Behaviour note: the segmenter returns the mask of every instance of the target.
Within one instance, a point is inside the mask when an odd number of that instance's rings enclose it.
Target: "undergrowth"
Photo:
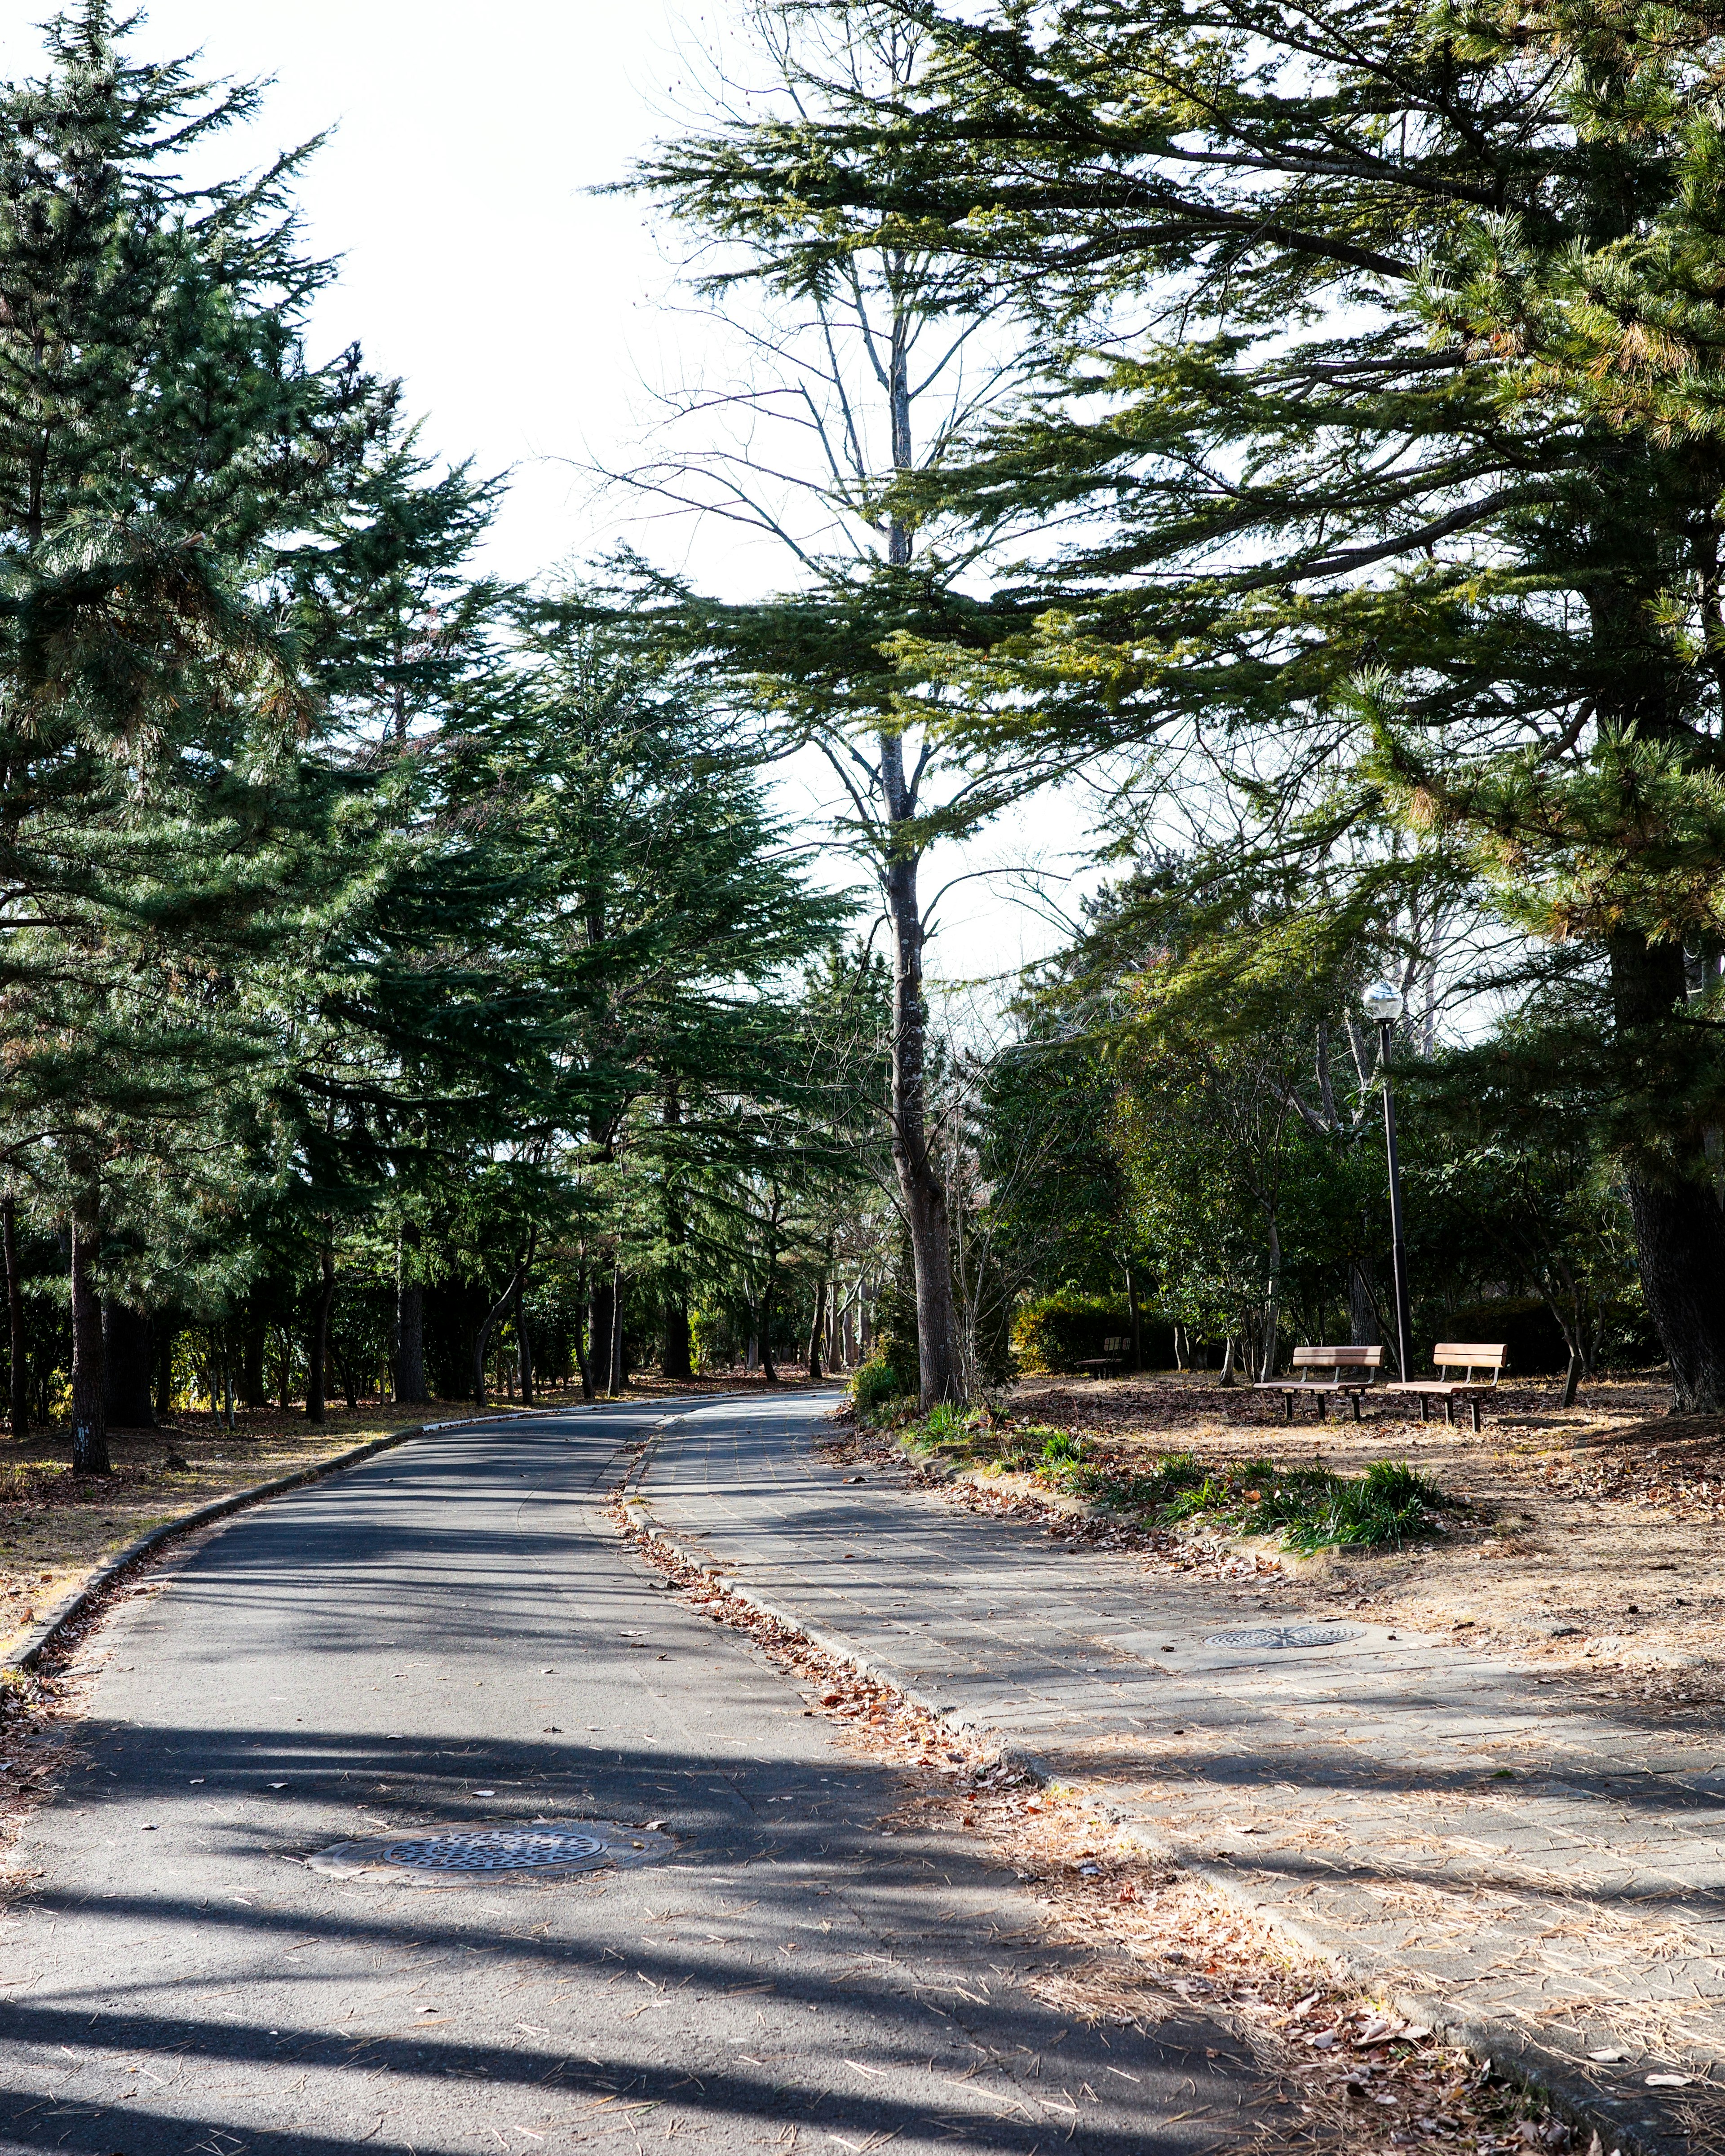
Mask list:
[[[1439,1514],[1455,1504],[1436,1484],[1400,1460],[1377,1460],[1359,1476],[1342,1476],[1315,1466],[1285,1467],[1263,1457],[1218,1464],[1203,1462],[1193,1451],[1163,1453],[1150,1466],[1138,1467],[1113,1457],[1089,1457],[1082,1436],[1039,1424],[1001,1427],[988,1412],[940,1405],[904,1433],[918,1450],[979,1454],[1003,1469],[1034,1475],[1045,1484],[1162,1528],[1200,1520],[1235,1533],[1278,1533],[1285,1547],[1301,1552],[1338,1546],[1395,1549],[1409,1539],[1445,1532]]]

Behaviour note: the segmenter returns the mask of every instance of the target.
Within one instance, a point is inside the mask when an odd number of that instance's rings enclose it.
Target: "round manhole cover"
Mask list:
[[[1255,1627],[1210,1635],[1204,1644],[1212,1646],[1278,1650],[1345,1644],[1363,1636],[1360,1628],[1340,1625],[1313,1625]]]
[[[448,1887],[485,1881],[568,1876],[607,1867],[628,1868],[662,1861],[675,1852],[674,1838],[657,1827],[610,1821],[538,1820],[526,1823],[472,1822],[337,1843],[309,1857],[310,1868],[344,1878],[368,1875],[414,1884]]]

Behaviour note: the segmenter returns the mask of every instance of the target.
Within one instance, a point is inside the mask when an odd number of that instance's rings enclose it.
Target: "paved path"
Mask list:
[[[0,1940],[0,2151],[60,2149],[95,2156],[434,2156],[665,2143],[697,2151],[969,2148],[1020,2156],[1061,2145],[1106,2156],[1233,2148],[1278,2114],[1235,2036],[1199,2010],[1175,2010],[1150,2034],[1086,2032],[1040,2002],[1021,1979],[1078,1960],[1029,1937],[1034,1904],[959,1840],[880,1829],[903,1784],[834,1748],[792,1684],[738,1635],[701,1620],[629,1557],[598,1507],[628,1441],[665,1412],[661,1405],[434,1435],[242,1517],[88,1644],[103,1667],[61,1798],[38,1817],[21,1855],[38,1876]],[[434,1892],[327,1878],[296,1861],[331,1841],[420,1824],[562,1815],[664,1820],[682,1845],[668,1866],[582,1880]]]
[[[1441,1642],[1359,1625],[1332,1645],[1266,1645],[1261,1628],[1298,1620],[1260,1611],[1256,1591],[1145,1573],[1127,1557],[1066,1546],[1030,1523],[963,1512],[881,1471],[834,1469],[814,1449],[819,1403],[726,1404],[680,1418],[662,1435],[640,1486],[656,1522],[784,1613],[844,1640],[916,1691],[1004,1736],[1065,1779],[1091,1788],[1317,1943],[1445,2003],[1448,2025],[1517,2030],[1523,2056],[1587,2076],[1624,2146],[1697,2151],[1725,2147],[1725,1735],[1698,1717],[1685,1729],[1576,1706],[1529,1673]],[[1699,2077],[1679,2092],[1650,2091],[1645,2076],[1676,2067]]]

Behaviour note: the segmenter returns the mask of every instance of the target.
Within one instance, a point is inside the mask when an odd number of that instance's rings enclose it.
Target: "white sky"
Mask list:
[[[600,552],[625,535],[720,588],[737,588],[736,535],[714,530],[687,552],[666,532],[629,528],[626,503],[596,499],[578,467],[590,457],[615,466],[637,454],[639,382],[687,370],[690,316],[665,309],[670,275],[639,203],[588,195],[671,126],[687,77],[676,55],[723,19],[723,8],[672,10],[663,0],[491,0],[482,8],[444,0],[155,0],[133,48],[141,56],[202,52],[210,74],[275,78],[254,141],[229,141],[223,165],[249,167],[275,151],[332,130],[298,191],[310,246],[343,259],[341,280],[322,300],[314,329],[327,351],[358,339],[377,368],[402,376],[433,451],[514,476],[495,538],[495,566],[520,578]],[[1045,922],[989,882],[968,882],[944,907],[931,969],[951,976],[996,974],[1047,948],[1055,938]],[[1047,802],[968,849],[966,859],[932,862],[927,889],[960,870],[1013,861],[1079,843],[1079,820],[1062,805]],[[0,75],[36,73],[45,0],[0,0]],[[785,781],[786,806],[812,813],[809,773]]]

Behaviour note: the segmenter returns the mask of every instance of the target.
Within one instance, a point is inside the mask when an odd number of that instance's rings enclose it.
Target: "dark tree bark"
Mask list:
[[[350,1410],[357,1409],[358,1403],[352,1363],[338,1346],[332,1342],[331,1353],[341,1382],[346,1404]]]
[[[513,1308],[514,1322],[516,1332],[521,1399],[524,1405],[533,1404],[534,1369],[531,1336],[521,1286],[518,1286]]]
[[[486,1353],[495,1327],[522,1291],[531,1270],[537,1235],[531,1235],[504,1291],[482,1322],[476,1336],[474,1354],[474,1400],[481,1408],[486,1404]]]
[[[24,1438],[29,1431],[28,1353],[20,1266],[17,1245],[15,1199],[9,1194],[0,1201],[0,1240],[3,1240],[9,1318],[9,1402],[11,1435],[16,1440]]]
[[[1142,1315],[1135,1277],[1130,1263],[1125,1263],[1124,1267],[1128,1297],[1132,1359],[1132,1367],[1134,1372],[1141,1372],[1144,1366],[1143,1359]]]
[[[315,1306],[313,1330],[308,1349],[308,1368],[305,1413],[306,1419],[319,1424],[326,1419],[326,1376],[328,1358],[330,1318],[336,1292],[336,1271],[332,1250],[326,1246],[320,1255],[321,1284]]]
[[[79,1476],[105,1476],[112,1473],[105,1419],[101,1300],[95,1280],[95,1263],[100,1239],[100,1195],[93,1179],[80,1176],[72,1204],[70,1285],[73,1339],[72,1409],[73,1430],[73,1471]]]
[[[609,1391],[611,1387],[616,1298],[613,1277],[596,1271],[593,1281],[589,1304],[589,1336],[593,1384],[596,1391]]]
[[[578,1280],[574,1332],[574,1346],[583,1400],[591,1401],[595,1398],[594,1373],[588,1347],[587,1288],[586,1267],[583,1262]]]
[[[815,1306],[810,1329],[808,1353],[808,1377],[811,1382],[819,1381],[824,1374],[822,1358],[825,1328],[828,1287],[827,1276],[824,1270],[818,1280]]]
[[[678,1199],[674,1163],[667,1167],[665,1185],[665,1238],[670,1255],[666,1270],[667,1289],[664,1306],[665,1345],[664,1374],[670,1382],[687,1382],[692,1378],[691,1338],[685,1263],[688,1227]],[[680,1093],[674,1084],[667,1087],[662,1117],[667,1127],[676,1127],[681,1121]]]
[[[103,1300],[105,1416],[109,1428],[151,1428],[156,1425],[151,1401],[151,1322],[147,1317],[111,1297]]]
[[[773,1358],[771,1337],[774,1299],[774,1275],[769,1268],[759,1305],[759,1355],[762,1374],[768,1383],[777,1384],[778,1378]]]
[[[626,1372],[624,1365],[624,1301],[621,1271],[614,1267],[611,1287],[611,1300],[608,1390],[613,1397],[620,1397],[626,1389]]]
[[[264,1368],[268,1326],[263,1320],[248,1320],[244,1329],[242,1372],[242,1398],[247,1409],[259,1409],[268,1404]]]
[[[155,1319],[155,1421],[164,1424],[175,1409],[175,1330],[164,1317]],[[257,1393],[246,1399],[246,1407],[263,1406],[263,1335],[259,1332]]]
[[[403,1222],[398,1240],[394,1397],[398,1404],[421,1404],[427,1401],[424,1350],[424,1287],[415,1274],[415,1263],[421,1240],[421,1230],[416,1222]]]
[[[1576,1401],[1580,1380],[1585,1368],[1584,1359],[1579,1350],[1571,1348],[1561,1404],[1565,1409],[1573,1407]]]
[[[927,1120],[926,1075],[927,1014],[922,990],[923,929],[916,890],[917,859],[913,855],[889,861],[885,878],[886,909],[892,932],[894,979],[891,1112],[892,1156],[911,1245],[917,1311],[921,1404],[924,1408],[962,1396],[963,1388],[951,1266],[950,1225],[944,1185],[931,1155]],[[903,770],[901,744],[896,737],[882,737],[880,744],[885,789],[896,823],[914,813]]]
[[[687,1303],[680,1299],[667,1301],[664,1308],[665,1340],[664,1373],[668,1381],[680,1383],[693,1378],[691,1324]]]
[[[1350,1346],[1380,1345],[1380,1328],[1374,1290],[1372,1260],[1368,1251],[1355,1258],[1349,1265],[1348,1279],[1350,1325]],[[1368,1224],[1363,1219],[1362,1227],[1364,1231]]]
[[[1625,1177],[1643,1293],[1671,1368],[1676,1409],[1713,1414],[1725,1409],[1725,1216],[1699,1153],[1694,1179],[1645,1156],[1631,1160]],[[1653,945],[1638,935],[1623,935],[1610,944],[1611,978],[1618,1047],[1640,1084],[1663,1090],[1681,1081],[1676,1066],[1691,1052],[1673,1018],[1686,992],[1682,949],[1676,942]]]

